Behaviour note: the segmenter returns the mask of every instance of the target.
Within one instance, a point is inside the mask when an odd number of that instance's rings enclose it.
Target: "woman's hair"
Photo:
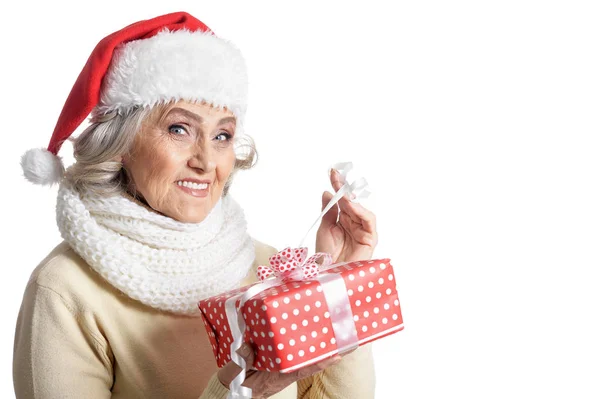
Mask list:
[[[170,103],[158,105],[154,107],[134,107],[122,112],[115,111],[104,114],[96,115],[92,114],[90,124],[78,137],[68,139],[73,142],[75,163],[66,170],[65,177],[74,184],[77,190],[89,190],[100,195],[114,195],[125,191],[129,183],[128,175],[119,159],[131,151],[136,135],[139,131],[143,122],[154,117],[157,112],[160,118],[168,111]],[[239,138],[237,134],[233,146],[247,150],[240,155],[236,149],[236,159],[234,167],[224,187],[222,197],[226,196],[232,183],[235,173],[239,170],[244,170],[252,168],[258,160],[258,153],[253,139],[249,136],[243,135]]]

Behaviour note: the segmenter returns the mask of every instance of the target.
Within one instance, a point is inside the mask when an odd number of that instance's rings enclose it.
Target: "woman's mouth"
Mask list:
[[[176,181],[176,184],[182,191],[195,197],[206,197],[208,194],[208,189],[209,183],[198,183],[184,180]]]

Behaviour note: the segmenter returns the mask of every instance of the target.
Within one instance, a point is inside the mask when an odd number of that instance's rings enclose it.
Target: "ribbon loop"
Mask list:
[[[343,162],[334,164],[331,169],[337,169],[342,178],[343,183],[342,187],[338,190],[306,233],[300,242],[299,247],[302,247],[305,239],[313,228],[321,219],[346,193],[350,194],[351,202],[357,202],[358,200],[367,198],[371,193],[367,190],[368,184],[365,178],[361,177],[351,183],[348,183],[348,176],[353,167],[353,162]]]
[[[319,266],[329,266],[332,262],[332,258],[330,254],[326,253],[317,253],[306,259],[308,252],[308,247],[296,248],[292,248],[288,247],[270,257],[268,266],[259,265],[257,270],[258,278],[262,281],[275,277],[279,281],[284,282],[294,280],[306,280],[317,276],[319,271]],[[315,261],[322,257],[322,261],[320,265]]]

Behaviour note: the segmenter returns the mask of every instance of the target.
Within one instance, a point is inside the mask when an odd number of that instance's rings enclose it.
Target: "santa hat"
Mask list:
[[[245,61],[240,51],[230,42],[218,37],[202,22],[185,12],[177,12],[137,22],[107,36],[97,44],[76,81],[64,105],[47,148],[29,150],[22,157],[21,163],[26,179],[37,184],[51,184],[60,181],[64,173],[64,166],[57,154],[61,146],[92,111],[100,114],[117,110],[125,110],[133,106],[151,106],[176,100],[203,101],[218,107],[226,107],[236,116],[238,133],[241,128],[247,105],[248,82]]]

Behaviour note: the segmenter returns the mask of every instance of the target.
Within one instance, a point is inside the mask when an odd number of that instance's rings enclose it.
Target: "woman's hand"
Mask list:
[[[337,363],[341,360],[341,356],[337,355],[333,357],[290,373],[271,372],[252,370],[246,371],[246,377],[242,385],[252,389],[252,398],[267,398],[284,389],[288,386],[296,381],[310,376],[325,369],[330,366]],[[242,370],[238,365],[231,361],[218,371],[218,377],[221,384],[228,388],[231,382]],[[244,343],[236,353],[243,357],[247,364],[254,364],[254,352],[249,344]]]
[[[346,262],[370,259],[378,240],[375,215],[358,203],[353,203],[346,193],[323,217],[316,238],[316,252],[326,252],[332,255],[333,263]],[[331,183],[336,193],[343,185],[342,176],[333,168],[330,175]],[[325,190],[322,197],[322,210],[327,205],[334,195]]]

